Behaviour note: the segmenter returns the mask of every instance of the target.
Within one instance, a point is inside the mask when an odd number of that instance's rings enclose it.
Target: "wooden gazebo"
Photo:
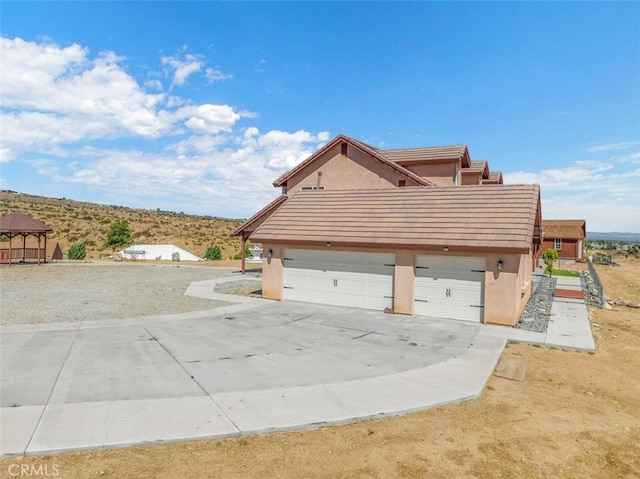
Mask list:
[[[10,213],[0,219],[0,237],[4,237],[8,239],[8,249],[4,248],[0,249],[0,261],[11,265],[12,261],[17,260],[20,262],[24,262],[28,260],[37,260],[39,265],[42,261],[46,262],[47,233],[51,232],[52,228],[26,214],[20,213]],[[37,248],[26,248],[26,238],[29,236],[36,236],[38,243]],[[22,237],[22,246],[14,249],[12,242],[15,237]],[[42,246],[42,240],[44,237],[44,246]]]

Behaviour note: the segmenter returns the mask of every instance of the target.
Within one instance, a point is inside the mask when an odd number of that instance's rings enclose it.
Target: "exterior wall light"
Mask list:
[[[446,246],[444,246],[443,249],[444,252],[448,252],[449,250],[450,249]]]
[[[326,245],[327,247],[331,247],[331,243],[329,242],[327,242]]]
[[[499,259],[497,263],[497,270],[499,271],[503,271],[504,264],[502,260],[503,259]]]
[[[267,256],[268,258],[272,258],[273,254],[273,249],[269,248],[271,249],[268,249]]]

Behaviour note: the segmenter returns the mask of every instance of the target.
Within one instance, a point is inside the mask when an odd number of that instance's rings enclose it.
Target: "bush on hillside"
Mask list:
[[[84,243],[78,243],[71,246],[68,251],[67,255],[68,259],[73,260],[85,260],[87,252],[86,251],[86,247]]]
[[[209,260],[218,260],[222,259],[222,256],[220,247],[216,245],[213,245],[208,248],[205,253],[204,258],[204,259]]]

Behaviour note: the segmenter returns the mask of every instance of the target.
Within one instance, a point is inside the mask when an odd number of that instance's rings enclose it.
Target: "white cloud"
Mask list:
[[[3,147],[1,148],[0,149],[0,163],[6,163],[10,161],[14,158],[14,155],[10,148],[7,148]]]
[[[588,231],[621,231],[640,232],[640,216],[637,211],[640,200],[640,169],[626,170],[627,165],[620,163],[613,164],[590,161],[579,161],[568,167],[544,170],[537,172],[520,172],[504,173],[505,183],[514,184],[525,183],[536,183],[540,185],[542,198],[542,214],[545,219],[556,219],[579,218],[586,219]]]
[[[184,54],[185,47],[179,53],[174,56],[162,56],[161,61],[162,65],[170,67],[173,71],[172,85],[183,85],[189,76],[201,70],[203,66],[203,61],[201,56],[192,54]]]
[[[217,69],[207,68],[205,71],[205,76],[210,83],[214,83],[216,82],[228,80],[233,78],[233,75],[225,73]]]
[[[189,205],[188,209],[218,216],[221,208],[225,208],[224,216],[249,217],[281,192],[270,183],[290,167],[284,165],[274,168],[281,158],[281,151],[301,161],[318,149],[328,138],[326,131],[316,135],[303,131],[291,133],[274,130],[262,135],[256,127],[250,127],[241,132],[211,135],[193,135],[170,146],[162,153],[151,153],[138,150],[110,150],[87,147],[73,153],[74,160],[59,168],[55,168],[55,163],[42,161],[38,163],[39,172],[47,174],[55,183],[83,185],[107,192],[118,192],[120,203],[154,208],[159,206],[166,208],[179,203]]]
[[[618,150],[625,149],[638,145],[640,142],[636,141],[625,141],[623,142],[613,143],[600,145],[596,145],[588,147],[586,151],[590,153],[597,152]]]
[[[233,110],[229,105],[219,105],[205,104],[197,107],[191,117],[185,123],[186,126],[195,132],[205,134],[214,134],[223,131],[229,131],[232,126],[240,119],[240,115]]]
[[[92,59],[88,50],[77,45],[63,47],[53,44],[1,38],[3,64],[0,73],[0,93],[3,99],[1,110],[0,159],[10,170],[12,162],[27,164],[33,172],[33,183],[40,193],[50,184],[57,191],[68,188],[74,191],[92,191],[91,195],[118,199],[118,203],[152,208],[177,209],[225,216],[248,217],[280,193],[271,182],[321,147],[329,138],[328,132],[313,133],[303,130],[292,132],[273,130],[262,133],[253,125],[239,125],[239,121],[258,117],[257,113],[247,110],[237,111],[232,105],[196,104],[189,98],[165,93],[162,83],[155,74],[140,82],[128,72],[125,60],[112,52],[104,52]],[[183,50],[175,56],[162,58],[163,67],[172,69],[173,84],[184,84],[194,73],[204,69],[204,58],[188,54]],[[220,81],[231,76],[209,68],[205,73],[209,81]],[[9,187],[20,180],[3,181]]]
[[[573,166],[565,168],[551,169],[534,172],[506,172],[503,174],[505,183],[514,184],[529,184],[536,183],[541,185],[545,189],[549,190],[572,189],[582,189],[592,187],[594,181],[604,178],[603,173],[610,170],[615,166],[606,163],[576,162],[577,166]]]

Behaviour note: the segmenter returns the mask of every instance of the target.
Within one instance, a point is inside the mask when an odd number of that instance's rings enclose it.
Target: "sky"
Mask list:
[[[341,132],[381,149],[467,144],[472,160],[488,160],[490,169],[502,171],[506,184],[537,183],[541,186],[543,219],[586,219],[588,231],[640,232],[640,2],[155,2],[1,1],[0,10],[0,189],[98,203],[230,218],[248,218],[281,193],[271,183]]]

